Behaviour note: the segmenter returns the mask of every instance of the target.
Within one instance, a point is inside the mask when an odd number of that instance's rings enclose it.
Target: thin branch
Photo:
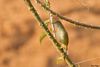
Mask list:
[[[76,25],[88,28],[93,29],[99,29],[100,31],[100,26],[92,25],[90,25],[83,23],[78,22],[71,19],[65,17],[55,12],[47,7],[43,4],[42,3],[41,1],[37,0],[36,0],[37,2],[38,3],[44,8],[48,11],[52,13],[52,14],[57,16],[61,19],[69,22]]]
[[[54,31],[55,33],[54,22],[54,18],[52,14],[52,13],[47,11],[48,14],[49,12],[49,18],[51,25],[51,26],[53,33],[53,34],[55,38],[55,34]],[[45,0],[45,3],[48,8],[51,8],[49,0]]]
[[[69,67],[75,67],[75,66],[70,59],[64,50],[61,46],[53,36],[46,25],[44,23],[40,17],[36,10],[32,4],[30,0],[24,0],[32,13],[33,13],[35,17],[39,23],[40,25],[45,31],[54,44],[54,45],[61,54],[61,56],[62,54],[64,58]]]
[[[83,60],[83,61],[76,62],[75,64],[79,64],[90,61],[98,59],[100,59],[100,57],[95,57],[95,58]]]

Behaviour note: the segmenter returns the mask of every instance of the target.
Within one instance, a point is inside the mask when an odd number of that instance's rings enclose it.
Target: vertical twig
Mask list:
[[[46,25],[44,23],[40,17],[36,10],[32,4],[30,0],[24,0],[32,13],[33,13],[38,22],[39,22],[40,26],[42,26],[42,27],[45,31],[54,44],[54,45],[60,53],[61,54],[62,54],[65,60],[69,67],[75,67],[75,66],[70,59],[64,50],[61,46],[53,36]]]
[[[49,13],[49,17],[52,29],[54,37],[55,37],[55,33],[53,32],[55,32],[54,23],[54,18],[51,12],[47,12]],[[50,4],[49,0],[45,0],[45,3],[48,8],[52,7],[50,5]]]

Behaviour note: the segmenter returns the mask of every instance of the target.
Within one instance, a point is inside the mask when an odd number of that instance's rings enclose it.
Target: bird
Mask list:
[[[54,22],[53,23],[54,29],[55,37],[60,44],[61,42],[61,46],[66,50],[68,50],[68,46],[69,40],[68,33],[65,29],[63,25],[59,19],[58,18],[54,18]]]

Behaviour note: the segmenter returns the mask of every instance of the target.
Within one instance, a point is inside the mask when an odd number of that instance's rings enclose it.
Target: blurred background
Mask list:
[[[47,37],[43,40],[41,44],[40,45],[39,39],[42,31],[43,31],[39,25],[34,18],[31,12],[28,10],[26,5],[25,4],[24,0],[0,0],[0,67],[67,67],[67,65],[66,63],[62,63],[58,64],[56,62],[57,58],[60,56],[56,50],[53,46],[51,42]],[[71,59],[75,64],[79,64],[80,66],[81,67],[100,67],[100,30],[94,30],[81,27],[73,25],[67,22],[63,21],[62,22],[68,32],[69,36],[69,44],[68,48],[69,48],[68,52]],[[58,13],[74,20],[79,21],[83,23],[97,25],[99,26],[100,24],[100,0],[50,0],[51,4],[51,9]],[[36,4],[34,0],[32,0],[32,2],[35,7],[38,11],[43,20],[46,20],[48,17],[47,13],[38,5]],[[94,59],[95,58],[97,59]]]

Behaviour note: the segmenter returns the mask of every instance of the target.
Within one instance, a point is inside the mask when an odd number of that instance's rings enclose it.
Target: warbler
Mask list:
[[[60,20],[58,18],[54,18],[54,23],[53,23],[55,30],[55,37],[58,41],[59,42],[62,44],[60,45],[66,49],[64,50],[68,50],[68,46],[69,40],[68,34]]]

